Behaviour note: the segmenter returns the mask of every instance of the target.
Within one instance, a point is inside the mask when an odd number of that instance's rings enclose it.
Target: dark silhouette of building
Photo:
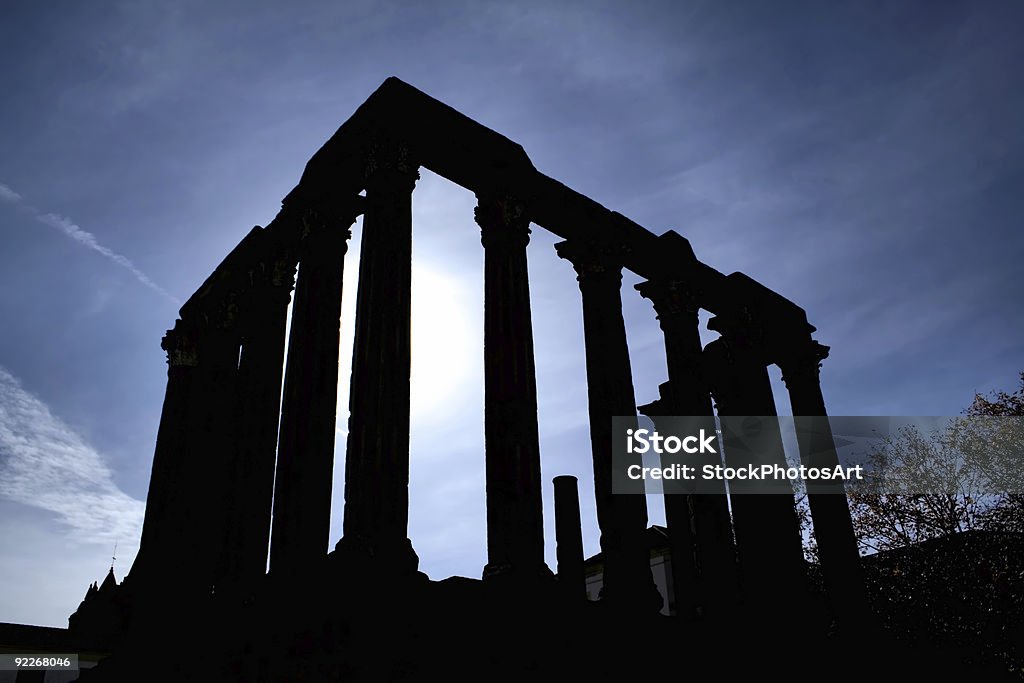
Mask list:
[[[68,619],[68,633],[71,639],[79,647],[94,652],[110,652],[119,644],[131,621],[131,606],[130,599],[122,585],[117,583],[112,564],[103,582],[98,585],[94,582],[89,588],[77,609]]]
[[[388,78],[313,157],[272,223],[251,230],[180,309],[180,317],[162,340],[169,366],[140,550],[115,600],[105,585],[90,592],[72,620],[72,629],[111,623],[125,604],[125,626],[110,655],[81,680],[346,680],[540,677],[734,671],[791,673],[795,660],[814,665],[850,657],[844,646],[871,644],[862,570],[844,495],[811,495],[810,504],[830,613],[812,615],[792,494],[664,496],[672,557],[676,618],[666,619],[652,578],[645,497],[612,494],[612,416],[637,416],[620,291],[624,267],[646,279],[635,289],[652,303],[664,335],[668,372],[658,400],[641,408],[647,415],[775,415],[768,365],[781,366],[795,415],[826,415],[817,372],[826,354],[801,308],[742,273],[723,274],[699,261],[685,238],[671,230],[659,236],[538,171],[519,145],[395,78]],[[411,239],[411,198],[420,165],[474,192],[484,254],[484,365],[488,560],[480,579],[431,580],[420,572],[408,532]],[[557,483],[558,575],[545,565],[533,339],[526,258],[531,223],[560,236],[557,253],[576,270],[582,299],[592,452],[601,540],[602,584],[599,601],[586,601],[576,482]],[[343,536],[328,553],[343,272],[350,227],[360,214],[363,219],[354,340],[346,452]],[[830,432],[800,442],[801,455],[835,454]],[[699,309],[710,311],[720,338],[702,348],[697,326]],[[757,656],[722,660],[732,648],[754,646]],[[792,650],[794,638],[810,651]]]

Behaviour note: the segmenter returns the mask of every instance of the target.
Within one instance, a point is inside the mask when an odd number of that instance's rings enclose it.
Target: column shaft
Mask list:
[[[136,604],[138,624],[151,625],[163,617],[182,616],[198,603],[211,597],[224,546],[225,512],[224,497],[230,486],[230,455],[236,427],[232,407],[235,398],[239,344],[229,306],[207,314],[203,324],[179,321],[164,339],[170,365],[168,386],[155,455],[139,556],[132,568],[130,585]]]
[[[194,540],[190,556],[196,558],[197,571],[201,572],[202,590],[208,594],[218,581],[225,549],[225,534],[228,510],[225,504],[228,492],[232,489],[231,467],[237,428],[235,406],[238,394],[238,365],[240,342],[233,320],[227,319],[232,314],[226,309],[217,314],[204,329],[199,343],[200,371],[194,402],[198,410],[198,424],[188,461],[190,494],[193,498],[186,515],[186,524]]]
[[[601,531],[601,545],[604,561],[602,599],[623,609],[659,611],[663,602],[653,582],[649,552],[645,542],[647,515],[645,495],[612,494],[612,417],[617,416],[636,416],[636,404],[621,301],[621,262],[584,245],[563,242],[556,245],[559,256],[572,262],[577,272],[582,298],[590,426],[598,520]]]
[[[806,599],[806,581],[799,522],[792,493],[736,494],[730,496],[743,595],[748,605],[763,610],[760,614],[767,618],[772,613],[799,611]],[[753,351],[723,338],[710,343],[703,351],[712,380],[712,389],[720,416],[777,416],[766,366]],[[759,463],[786,464],[778,424],[766,421],[762,424],[767,431],[760,442]],[[746,466],[746,461],[737,461],[728,444],[734,435],[723,433],[725,463],[731,467]]]
[[[738,590],[735,547],[727,496],[723,485],[720,493],[689,496],[665,495],[666,518],[673,538],[672,524],[683,525],[684,515],[687,522],[678,552],[685,554],[692,524],[693,536],[689,543],[696,546],[689,553],[696,553],[696,571],[691,573],[685,565],[677,569],[673,560],[673,571],[683,571],[678,580],[696,580],[695,590],[699,595],[695,598],[706,618],[715,619],[730,611],[736,604]],[[651,282],[637,284],[636,289],[653,303],[664,338],[669,381],[660,401],[662,414],[684,416],[713,416],[713,410],[709,388],[703,365],[697,306],[694,295],[683,282]],[[681,602],[681,589],[676,589],[677,602]]]
[[[703,602],[708,598],[700,570],[694,505],[699,496],[673,492],[673,482],[662,481],[666,525],[668,530],[671,561],[671,576],[673,587],[675,615],[686,621],[696,620]],[[661,434],[674,433],[661,416],[688,415],[672,409],[673,402],[664,396],[671,391],[669,382],[661,385],[662,398],[649,404],[638,407],[641,413],[650,417]],[[663,468],[678,460],[678,456],[663,454],[660,460]]]
[[[304,234],[300,248],[300,260],[293,305],[283,394],[274,495],[270,568],[273,573],[299,573],[324,558],[328,551],[339,372],[340,319],[344,261],[351,225],[357,214],[355,200],[338,207],[306,212],[302,217]]]
[[[808,492],[808,501],[820,560],[830,601],[837,617],[844,628],[863,626],[870,616],[857,541],[843,484],[841,480],[828,487],[834,490],[827,493]],[[839,464],[832,433],[828,421],[819,378],[819,364],[827,355],[828,348],[809,340],[780,362],[790,398],[802,461],[806,466],[833,467]]]
[[[247,306],[239,368],[239,390],[236,404],[238,429],[232,473],[232,488],[228,513],[222,580],[236,590],[249,592],[266,572],[271,526],[273,493],[281,399],[288,305],[296,268],[295,256],[283,253],[271,253],[265,259],[255,277],[254,287]]]
[[[409,436],[410,428],[412,193],[418,174],[414,165],[408,164],[404,148],[376,148],[370,161],[362,236],[351,383],[349,428],[346,461],[344,536],[337,548],[379,561],[378,566],[399,573],[415,572],[419,563],[408,537]]]
[[[488,561],[484,576],[508,573],[533,577],[546,573],[544,559],[543,516],[535,370],[526,247],[529,240],[529,222],[520,203],[510,197],[482,197],[475,213],[485,250],[484,267],[484,345],[485,419]]]
[[[132,568],[132,579],[135,584],[148,583],[151,576],[164,567],[170,567],[169,560],[182,552],[184,537],[179,506],[184,500],[181,493],[186,487],[183,457],[192,431],[194,384],[197,379],[198,353],[196,347],[195,330],[178,319],[173,330],[168,330],[161,343],[168,356],[168,378],[158,432],[146,504],[141,543],[137,558]],[[158,585],[163,582],[158,579],[154,582]]]

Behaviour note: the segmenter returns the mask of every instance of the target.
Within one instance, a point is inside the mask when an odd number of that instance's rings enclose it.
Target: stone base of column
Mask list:
[[[545,562],[531,567],[515,567],[509,564],[487,564],[482,571],[482,579],[489,581],[515,581],[527,583],[529,582],[554,580],[554,574]]]
[[[702,618],[706,621],[718,624],[726,623],[732,618],[739,599],[739,585],[736,562],[736,550],[733,537],[732,524],[726,493],[696,496],[693,499],[693,510],[697,533],[697,540],[701,575],[703,582]]]
[[[409,538],[391,539],[384,541],[344,537],[336,544],[334,552],[330,554],[331,561],[349,572],[360,573],[367,572],[376,576],[399,577],[417,575],[419,559]]]
[[[653,581],[649,561],[649,552],[642,534],[613,530],[601,534],[602,555],[605,559],[603,570],[604,575],[600,598],[600,602],[607,607],[616,611],[632,614],[657,614],[664,605],[664,599]]]
[[[544,609],[563,600],[563,595],[555,575],[545,563],[528,567],[513,567],[509,565],[495,565],[489,564],[484,567],[482,584],[488,598],[503,610],[530,609]]]

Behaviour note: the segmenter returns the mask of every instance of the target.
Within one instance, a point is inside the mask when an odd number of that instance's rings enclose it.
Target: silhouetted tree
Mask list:
[[[882,440],[868,456],[869,469],[881,475],[865,486],[852,487],[849,492],[851,511],[862,552],[889,550],[967,530],[1024,531],[1024,464],[1020,457],[1024,443],[1020,421],[1004,419],[1024,415],[1024,376],[1022,372],[1020,389],[1014,393],[999,392],[987,398],[977,393],[964,418],[954,420],[936,433],[927,433],[915,426],[909,426]]]
[[[810,509],[805,486],[797,484],[795,494],[795,509],[800,525],[804,558],[808,563],[817,564],[820,560],[816,538],[814,534]]]
[[[990,427],[1000,429],[1000,434],[988,437],[999,444],[999,448],[984,450],[974,454],[972,465],[984,472],[1004,493],[999,494],[999,502],[986,512],[983,522],[986,528],[1004,531],[1024,532],[1024,463],[1021,459],[1021,454],[1024,450],[1021,421],[1013,420],[992,420]],[[1012,393],[998,391],[988,397],[977,394],[967,412],[968,416],[980,418],[987,417],[1005,418],[1012,417],[1024,417],[1024,372],[1020,373],[1018,389]]]
[[[995,392],[989,399],[976,392],[973,402],[966,412],[972,416],[993,416],[1016,417],[1024,416],[1024,371],[1022,371],[1019,378],[1020,386],[1015,393],[1008,393],[1003,391]]]

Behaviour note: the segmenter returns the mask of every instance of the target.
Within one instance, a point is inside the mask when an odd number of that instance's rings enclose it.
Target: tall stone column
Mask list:
[[[253,283],[242,328],[242,345],[239,363],[239,388],[236,406],[239,427],[233,463],[224,556],[221,570],[222,580],[232,591],[249,592],[266,572],[271,526],[271,516],[281,399],[288,306],[295,277],[296,253],[268,243],[267,252],[253,273]]]
[[[148,627],[164,618],[184,616],[187,611],[211,596],[223,548],[225,507],[223,497],[229,485],[229,455],[235,428],[232,406],[235,396],[239,344],[234,329],[233,308],[229,300],[221,309],[202,313],[199,320],[179,320],[161,342],[168,355],[169,371],[167,391],[158,436],[140,550],[127,584],[135,602],[134,624]]]
[[[817,488],[832,490],[825,492],[808,491],[808,501],[821,564],[830,601],[842,628],[854,630],[867,624],[870,616],[858,546],[846,495],[842,481],[838,480]],[[802,463],[810,467],[835,467],[839,463],[820,385],[820,364],[828,355],[828,348],[809,338],[790,346],[779,362],[789,394],[796,427]]]
[[[532,579],[551,574],[544,563],[543,515],[535,369],[526,249],[529,239],[529,222],[521,202],[510,196],[481,196],[475,212],[484,248],[484,349],[485,419],[488,562],[483,573],[485,578],[506,574]]]
[[[193,403],[199,363],[197,344],[197,332],[194,326],[179,319],[172,330],[168,330],[160,345],[167,352],[168,376],[148,491],[140,549],[131,571],[131,582],[142,587],[153,579],[156,586],[164,582],[158,578],[161,569],[170,569],[172,558],[181,556],[185,533],[181,526],[181,512],[179,507],[188,500],[183,494],[188,485],[185,475],[185,455],[194,418]]]
[[[709,597],[700,573],[694,504],[700,496],[673,492],[673,481],[662,480],[663,495],[671,558],[671,574],[676,616],[686,621],[696,621],[704,601]],[[664,435],[673,433],[664,416],[688,415],[676,411],[671,396],[671,383],[667,382],[660,385],[661,399],[638,407],[641,413],[651,418],[657,431]],[[666,468],[679,456],[661,455],[661,465]]]
[[[604,565],[602,600],[621,609],[658,612],[663,601],[654,584],[651,572],[649,552],[644,541],[647,519],[645,495],[612,494],[613,416],[636,416],[636,405],[620,293],[622,263],[613,254],[585,244],[562,242],[555,245],[558,255],[573,264],[582,294],[590,428],[595,484],[595,493]]]
[[[401,574],[415,572],[419,563],[408,536],[409,433],[410,429],[412,192],[418,176],[417,166],[409,159],[407,147],[392,140],[376,140],[367,159],[366,204],[362,235],[351,382],[349,429],[346,459],[344,534],[337,549],[350,557],[377,560],[378,569]]]
[[[730,496],[744,600],[765,619],[798,612],[806,601],[806,581],[799,522],[792,493],[739,493]],[[760,356],[755,342],[740,332],[734,331],[706,345],[704,352],[712,390],[720,416],[772,417],[777,415],[766,365]],[[758,427],[764,431],[758,435],[758,452],[749,454],[758,464],[785,463],[781,434],[776,423],[762,420]],[[733,467],[746,466],[747,460],[737,461],[738,453],[728,445],[737,434],[729,434],[731,422],[723,422],[723,445],[726,465]]]
[[[299,249],[299,267],[295,291],[284,383],[274,496],[270,567],[272,573],[289,575],[301,572],[325,557],[328,551],[337,405],[343,267],[351,226],[359,212],[358,198],[353,196],[332,205],[321,205],[302,214],[303,235]]]
[[[218,581],[225,544],[225,532],[228,512],[226,504],[227,496],[233,485],[231,478],[231,463],[237,431],[237,415],[234,409],[238,394],[238,365],[240,342],[237,326],[235,292],[230,292],[215,306],[205,313],[198,343],[199,373],[193,397],[195,415],[186,464],[189,502],[186,506],[182,521],[190,536],[191,551],[187,556],[196,558],[195,571],[199,572],[202,592],[210,593]],[[188,574],[194,570],[182,570]]]
[[[697,563],[696,572],[698,601],[705,617],[715,619],[730,611],[737,601],[737,581],[735,547],[728,503],[723,483],[720,493],[689,496],[665,495],[666,520],[669,526],[670,538],[681,536],[672,547],[674,558],[676,551],[689,558],[695,549],[687,547],[692,523],[693,536],[688,545],[695,545]],[[714,416],[709,387],[703,366],[696,297],[686,284],[678,281],[649,281],[636,285],[636,290],[653,303],[664,338],[669,380],[656,408],[664,415],[691,416]],[[678,581],[694,580],[684,564],[673,561],[673,571],[685,572],[676,577]],[[683,534],[676,534],[672,529],[673,525],[683,528]],[[677,601],[681,602],[681,589],[676,589]]]

